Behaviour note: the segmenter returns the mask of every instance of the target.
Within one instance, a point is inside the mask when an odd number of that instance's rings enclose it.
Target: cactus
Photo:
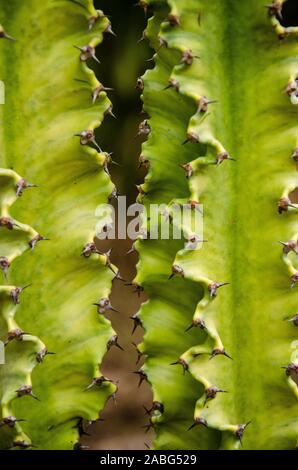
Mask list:
[[[143,145],[140,163],[150,168],[138,196],[146,203],[167,203],[169,215],[173,203],[190,203],[194,211],[199,203],[204,204],[204,242],[199,250],[190,250],[179,240],[141,240],[137,243],[140,259],[135,283],[145,289],[150,299],[142,306],[138,319],[145,328],[144,342],[138,348],[148,357],[141,372],[152,386],[154,397],[148,425],[156,430],[155,449],[248,449],[294,449],[297,445],[298,424],[297,415],[298,382],[297,329],[297,231],[295,214],[298,208],[292,194],[298,186],[296,171],[297,153],[298,27],[283,27],[282,12],[284,1],[276,1],[266,7],[261,0],[243,2],[223,0],[172,0],[156,1],[144,0],[139,5],[154,11],[144,35],[155,51],[155,67],[138,80],[143,93],[144,109],[151,118],[139,128],[143,135],[145,125],[148,139]]]
[[[0,367],[0,445],[2,449],[14,448],[63,449],[81,448],[77,441],[82,431],[82,420],[96,421],[106,401],[115,391],[115,385],[100,374],[100,365],[113,331],[109,322],[93,304],[108,298],[115,269],[109,259],[109,254],[100,254],[94,243],[96,219],[94,214],[97,205],[106,201],[113,187],[105,168],[110,156],[101,150],[95,140],[94,130],[111,110],[111,104],[102,85],[87,64],[87,59],[96,59],[95,48],[103,39],[103,33],[111,31],[110,22],[101,11],[95,10],[91,0],[70,1],[52,0],[24,2],[20,0],[1,1],[0,56],[0,76],[6,88],[6,105],[1,107],[0,168],[0,265],[1,269],[0,304],[1,340],[5,342],[6,364]]]
[[[141,121],[138,134],[145,138],[139,164],[149,169],[144,184],[138,186],[140,199],[148,208],[150,204],[168,204],[162,216],[171,219],[173,205],[188,203],[194,212],[204,207],[205,240],[197,239],[187,226],[188,240],[139,240],[136,245],[140,258],[134,283],[137,293],[144,289],[149,298],[134,319],[134,328],[144,326],[144,342],[137,347],[138,357],[146,356],[145,364],[137,372],[141,385],[147,379],[154,394],[152,407],[147,409],[148,427],[156,431],[155,449],[296,449],[298,424],[297,417],[298,380],[297,331],[298,236],[295,225],[298,153],[297,116],[298,93],[297,42],[298,27],[283,25],[283,8],[287,0],[277,0],[264,7],[263,1],[203,0],[140,0],[138,5],[153,13],[144,34],[154,51],[154,67],[136,82],[149,118]],[[0,338],[5,344],[5,365],[0,366],[0,449],[83,449],[78,439],[85,431],[84,425],[97,420],[107,400],[114,395],[118,387],[100,372],[104,354],[118,339],[104,314],[113,308],[109,300],[111,284],[117,273],[108,253],[100,252],[95,241],[95,231],[105,230],[109,215],[97,222],[95,208],[117,193],[109,177],[110,155],[102,150],[94,134],[107,114],[113,114],[106,87],[99,82],[89,64],[98,60],[95,48],[112,29],[109,19],[88,0],[0,1],[0,78],[5,86],[5,106],[1,105],[0,164]],[[193,243],[201,249],[188,250]]]

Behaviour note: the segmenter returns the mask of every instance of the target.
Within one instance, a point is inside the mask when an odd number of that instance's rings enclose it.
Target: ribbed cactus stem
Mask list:
[[[105,32],[111,32],[110,22],[89,0],[71,1],[33,0],[29,2],[0,0],[1,22],[0,37],[9,39],[7,31],[16,37],[16,41],[0,41],[0,77],[5,82],[6,102],[1,106],[0,161],[0,266],[3,272],[0,290],[0,323],[1,339],[5,342],[6,364],[0,368],[0,442],[1,448],[78,449],[83,419],[89,422],[97,420],[106,400],[116,391],[116,385],[101,374],[100,364],[114,334],[109,321],[102,315],[98,315],[94,303],[109,296],[112,281],[116,272],[107,253],[100,253],[95,245],[96,207],[101,203],[106,203],[113,188],[107,170],[107,155],[96,141],[95,130],[113,108],[104,88],[89,65],[89,61],[97,58],[95,47],[102,41]]]
[[[139,314],[147,334],[141,349],[147,356],[145,371],[154,390],[154,398],[163,404],[165,412],[154,419],[157,435],[155,448],[241,449],[294,449],[297,444],[297,334],[293,315],[297,309],[296,285],[298,278],[295,220],[296,205],[291,195],[298,185],[294,164],[297,145],[297,63],[297,27],[283,27],[279,19],[284,2],[275,2],[266,10],[260,0],[245,2],[194,0],[147,2],[155,11],[144,35],[156,50],[154,70],[148,71],[142,79],[144,107],[150,116],[150,134],[142,150],[142,158],[151,167],[142,189],[145,204],[185,202],[204,205],[204,239],[209,240],[200,250],[190,251],[176,240],[139,242],[140,262],[136,282],[144,287],[150,298]],[[280,240],[283,240],[282,258],[286,265],[284,270],[280,258]]]

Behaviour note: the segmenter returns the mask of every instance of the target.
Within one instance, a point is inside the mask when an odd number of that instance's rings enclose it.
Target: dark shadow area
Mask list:
[[[296,0],[288,0],[283,6],[282,11],[282,15],[281,24],[286,27],[293,26],[298,26],[298,1]]]
[[[136,136],[139,124],[145,117],[141,115],[142,107],[140,91],[136,89],[137,78],[144,73],[150,63],[145,62],[152,54],[146,41],[139,42],[147,22],[143,10],[135,6],[136,0],[100,0],[94,2],[96,7],[102,10],[110,18],[115,36],[107,33],[102,44],[98,47],[96,52],[101,64],[91,65],[102,85],[115,89],[108,92],[116,119],[108,115],[96,133],[96,138],[103,150],[113,154],[111,158],[121,166],[110,164],[108,169],[119,194],[127,196],[127,206],[136,201],[137,191],[135,185],[143,182],[145,174],[144,169],[139,167],[139,158],[142,140]],[[131,250],[132,240],[110,240],[96,243],[101,251],[106,252],[112,247],[111,262],[118,267],[123,280],[114,279],[110,300],[111,304],[119,313],[111,311],[107,314],[118,337],[118,345],[112,346],[105,356],[101,369],[103,375],[113,380],[118,388],[115,402],[111,397],[100,417],[103,420],[84,428],[90,435],[82,437],[82,443],[92,449],[121,450],[145,449],[152,444],[153,432],[146,433],[145,425],[149,423],[143,407],[151,408],[152,398],[150,385],[144,381],[139,388],[139,377],[135,372],[142,366],[143,358],[139,357],[135,345],[142,341],[143,331],[139,325],[133,333],[134,321],[130,318],[137,313],[142,303],[146,300],[143,293],[138,294],[133,286],[129,286],[136,273],[137,252],[126,253]],[[113,198],[112,204],[117,208],[117,200]]]

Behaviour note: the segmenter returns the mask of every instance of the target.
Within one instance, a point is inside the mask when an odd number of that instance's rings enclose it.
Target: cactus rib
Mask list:
[[[22,419],[14,417],[12,409],[13,400],[25,393],[33,396],[31,374],[38,362],[37,358],[43,358],[47,352],[45,344],[37,337],[22,330],[15,317],[21,294],[25,287],[6,284],[0,285],[1,311],[1,331],[6,331],[5,343],[7,355],[14,357],[17,351],[21,356],[21,360],[15,362],[13,370],[8,373],[1,388],[1,417],[0,424],[2,428],[13,428],[15,436],[13,441],[25,442],[31,444],[29,437],[23,432],[21,423]],[[28,186],[23,178],[13,171],[1,168],[0,172],[1,190],[1,213],[0,220],[1,232],[0,239],[3,280],[5,281],[8,276],[8,271],[16,259],[32,247],[32,240],[38,240],[39,234],[29,226],[21,223],[10,217],[9,209],[18,199],[19,188]],[[22,343],[14,348],[9,344],[14,341]],[[32,356],[36,358],[32,360]]]
[[[95,47],[103,40],[103,33],[111,31],[110,22],[101,11],[95,9],[91,0],[70,1],[53,0],[22,2],[18,0],[7,2],[0,0],[1,17],[6,30],[16,37],[16,41],[0,42],[0,75],[6,85],[6,104],[0,108],[2,125],[0,141],[1,193],[2,216],[8,216],[7,208],[17,199],[12,192],[18,184],[19,193],[23,190],[21,182],[27,180],[37,184],[39,188],[26,193],[11,209],[9,215],[16,224],[12,231],[0,226],[0,255],[9,260],[8,283],[1,286],[1,337],[6,340],[8,331],[23,328],[22,341],[10,341],[6,348],[6,365],[1,367],[0,385],[2,410],[0,432],[1,448],[79,449],[80,422],[83,418],[90,422],[96,420],[105,402],[115,391],[115,385],[100,374],[100,365],[110,339],[114,334],[109,321],[102,315],[98,315],[93,304],[100,298],[108,297],[114,273],[108,254],[100,254],[94,244],[95,210],[97,205],[106,202],[113,186],[105,169],[107,155],[96,144],[94,133],[112,107],[105,88],[86,63],[95,55]],[[31,283],[19,306],[12,303],[11,286],[24,286],[24,282]],[[29,255],[29,240],[33,248],[40,237],[30,226],[35,226],[50,240],[40,245]],[[41,364],[46,351],[56,353]],[[30,227],[18,222],[26,214]],[[28,394],[39,399],[28,403]],[[8,415],[25,421],[15,423]],[[24,132],[29,121],[30,129]]]
[[[292,224],[291,213],[297,210],[290,194],[298,185],[290,163],[285,157],[291,154],[294,159],[297,146],[297,130],[293,116],[298,112],[290,106],[296,105],[297,52],[296,27],[283,28],[275,14],[268,21],[262,1],[254,0],[245,5],[227,0],[210,3],[204,0],[169,0],[162,2],[145,2],[156,10],[144,35],[155,49],[155,68],[142,77],[144,106],[149,115],[150,134],[140,157],[151,166],[141,193],[146,204],[168,201],[169,211],[173,202],[202,202],[205,207],[205,228],[208,245],[199,251],[185,250],[176,240],[138,242],[140,257],[139,270],[135,282],[143,286],[149,295],[149,302],[143,305],[140,315],[146,331],[140,350],[147,355],[145,370],[154,392],[154,400],[163,404],[164,413],[156,412],[151,419],[157,430],[156,448],[209,448],[238,449],[242,447],[254,449],[291,449],[297,446],[297,350],[292,314],[297,299],[278,263],[278,238],[285,236]],[[297,235],[294,227],[291,242],[283,242],[283,259],[289,270],[293,288],[298,279],[295,251]],[[189,434],[186,441],[183,434],[193,406],[195,393],[199,396]],[[174,363],[183,367],[184,377],[169,369],[171,354],[177,355]],[[282,28],[285,41],[280,48],[270,29],[270,20],[280,38]],[[182,335],[184,320],[195,310],[194,317],[185,325],[187,337]],[[290,352],[291,357],[283,380],[281,369]],[[170,287],[166,279],[171,271],[175,287]],[[280,195],[278,210],[274,212],[273,201]],[[284,310],[289,312],[290,322],[283,322]],[[293,396],[286,391],[286,381],[294,392]],[[269,182],[265,180],[269,169],[273,175]],[[188,177],[182,181],[181,165]],[[288,80],[286,91],[288,95],[280,93]],[[219,292],[219,287],[228,283],[228,288]],[[192,377],[199,382],[196,392]],[[186,140],[180,137],[187,127]],[[255,38],[247,45],[250,34]],[[235,158],[235,164],[226,161]],[[267,113],[276,108],[274,115]],[[255,382],[250,384],[254,372]],[[182,289],[180,296],[175,289]],[[261,186],[257,183],[264,178]]]

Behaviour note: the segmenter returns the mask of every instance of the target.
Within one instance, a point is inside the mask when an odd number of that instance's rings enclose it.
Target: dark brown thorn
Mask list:
[[[100,93],[109,91],[113,91],[115,89],[107,87],[100,85],[100,86],[94,89],[92,93],[92,103],[95,104],[95,103],[98,98],[100,94]]]
[[[75,134],[75,136],[80,137],[80,144],[82,145],[86,145],[93,144],[101,154],[102,153],[104,152],[102,150],[96,141],[94,133],[94,131],[89,129],[89,130],[82,131],[80,134]]]
[[[179,165],[185,172],[187,180],[188,179],[190,179],[193,174],[193,169],[190,163],[186,163],[188,164],[179,164]]]
[[[37,446],[33,446],[30,442],[23,440],[14,440],[12,446],[13,447],[19,447],[24,449],[27,448],[31,447],[35,447]]]
[[[97,248],[94,242],[90,242],[92,243],[87,243],[83,249],[81,256],[85,256],[83,257],[88,258],[92,255],[90,254],[101,254]]]
[[[141,136],[142,137],[146,137],[150,134],[151,130],[151,128],[149,124],[147,119],[146,119],[140,123],[139,126],[138,132],[136,136],[135,137]]]
[[[198,18],[197,16],[198,21],[198,25],[201,26],[202,13],[200,10],[198,13]]]
[[[139,160],[139,168],[141,168],[143,166],[148,169],[150,165],[150,164],[149,160],[142,155],[140,155]]]
[[[197,59],[201,58],[199,56],[195,55],[194,54],[191,50],[187,50],[182,53],[181,63],[182,63],[189,66],[192,65],[193,62],[195,58]]]
[[[162,47],[166,47],[167,49],[168,45],[168,42],[163,38],[159,36],[158,38],[159,44],[159,46],[156,51],[158,53]]]
[[[296,284],[297,282],[298,284],[298,271],[296,271],[291,277],[291,288],[293,288]]]
[[[292,97],[293,94],[297,93],[298,89],[298,85],[297,80],[294,80],[289,83],[288,84],[284,90],[286,94],[290,97]]]
[[[199,327],[200,329],[204,330],[206,329],[206,325],[204,321],[205,320],[199,319],[197,320],[193,320],[191,324],[185,331],[186,332],[187,332],[193,328],[195,327]]]
[[[20,179],[16,185],[16,193],[17,197],[21,197],[23,193],[23,190],[29,188],[35,188],[39,186],[30,183],[24,179]]]
[[[142,42],[147,39],[146,33],[145,30],[142,34],[141,38],[137,41],[138,44]]]
[[[81,418],[80,418],[75,426],[73,426],[74,429],[77,428],[79,433],[80,438],[81,437],[85,435],[87,436],[91,436],[90,435],[89,433],[85,431],[84,426],[84,420]]]
[[[47,348],[45,347],[44,347],[37,353],[36,354],[36,359],[38,363],[42,363],[46,355],[52,355],[56,354],[53,352],[49,352]]]
[[[112,27],[111,22],[106,28],[104,32],[106,34],[110,34],[114,36],[115,37],[117,37],[116,33],[112,30]]]
[[[298,386],[298,365],[293,362],[292,362],[287,365],[288,366],[284,366],[281,368],[285,369],[286,373],[287,376],[290,377]]]
[[[236,437],[240,442],[242,447],[242,440],[246,427],[252,422],[250,421],[245,424],[242,424],[238,425],[237,430],[235,432]]]
[[[205,403],[209,400],[216,398],[218,392],[219,393],[227,393],[227,391],[220,389],[214,386],[209,386],[205,391]]]
[[[135,330],[136,332],[137,327],[142,327],[143,329],[143,325],[141,320],[138,316],[137,314],[136,314],[129,318],[132,320],[133,320],[134,324],[133,329],[131,334],[134,334]]]
[[[231,356],[227,354],[224,348],[222,349],[216,348],[211,352],[210,359],[211,359],[219,355],[222,355],[232,360],[233,360]]]
[[[162,415],[164,412],[164,407],[163,403],[162,403],[158,401],[153,401],[153,406],[152,404],[151,412],[157,411],[161,413]]]
[[[74,81],[82,83],[89,84],[89,81],[85,79],[75,78],[74,77]]]
[[[108,116],[107,115],[111,116],[115,119],[117,119],[114,113],[113,112],[113,107],[111,104],[104,113],[104,116]]]
[[[83,62],[87,61],[90,58],[94,59],[96,62],[100,64],[100,62],[98,58],[96,57],[96,53],[95,48],[89,45],[81,47],[79,46],[73,46],[77,49],[80,50],[80,60]]]
[[[169,80],[169,84],[163,89],[166,90],[167,90],[171,88],[174,88],[176,92],[179,92],[180,88],[180,84],[177,79],[172,78]]]
[[[222,152],[218,154],[216,158],[216,162],[217,166],[218,166],[224,162],[224,161],[228,160],[233,161],[237,161],[229,155],[228,152]]]
[[[168,22],[169,22],[170,26],[174,27],[176,26],[180,26],[181,22],[180,24],[180,19],[177,15],[173,14],[169,14],[167,18]]]
[[[29,284],[23,287],[16,287],[11,290],[10,295],[10,296],[12,300],[15,305],[20,304],[20,294],[26,289],[32,285],[33,284]]]
[[[292,154],[291,156],[295,162],[298,162],[298,147],[296,147],[296,148]]]
[[[98,307],[97,310],[97,311],[99,314],[103,314],[110,310],[111,311],[118,313],[120,312],[114,308],[113,307],[111,304],[109,299],[107,298],[101,298],[98,302],[93,304]]]
[[[287,241],[289,242],[284,242],[280,241],[279,243],[283,246],[283,253],[286,254],[287,254],[292,251],[296,254],[298,255],[298,241],[292,240]]]
[[[137,251],[135,245],[135,243],[132,243],[131,247],[126,253],[126,255],[133,253],[136,253]]]
[[[291,98],[296,99],[298,99],[298,87],[297,85],[297,90],[296,91],[292,93]]]
[[[134,371],[133,374],[135,374],[139,376],[139,380],[138,387],[140,387],[143,382],[144,381],[148,381],[148,379],[147,375],[143,369],[142,368],[138,371]]]
[[[21,387],[14,392],[16,392],[18,397],[29,396],[30,396],[35,399],[35,400],[40,401],[37,396],[34,395],[32,390],[32,386],[29,386],[25,385]]]
[[[5,30],[1,27],[0,32],[0,39],[2,38],[13,41],[16,41],[16,39],[8,34],[7,34]]]
[[[135,187],[137,188],[138,192],[141,196],[147,195],[148,193],[144,190],[142,185],[137,185],[136,183]]]
[[[190,206],[191,210],[195,211],[196,210],[200,211],[199,205],[201,204],[197,201],[193,200],[189,200],[188,203]]]
[[[117,276],[118,273],[115,271],[111,262],[110,257],[112,250],[111,248],[109,251],[103,254],[105,256],[106,260],[105,265]]]
[[[220,287],[225,286],[230,284],[226,282],[223,283],[219,282],[212,282],[212,283],[208,285],[208,290],[212,299],[216,297],[217,295],[217,291]]]
[[[120,271],[118,268],[117,274],[116,274],[114,279],[113,280],[113,281],[117,279],[118,280],[119,280],[125,283],[128,282],[121,276]]]
[[[270,4],[265,5],[265,9],[266,7],[268,10],[268,15],[271,17],[275,17],[279,19],[280,20],[282,20],[282,7],[283,7],[282,3],[278,0],[276,1],[274,1]]]
[[[150,409],[147,409],[143,404],[144,411],[145,409],[145,414],[151,416],[155,414],[153,413],[157,411],[162,414],[164,413],[164,406],[161,402],[155,401],[153,401],[152,406]]]
[[[115,335],[111,337],[107,344],[107,350],[109,350],[114,346],[115,346],[119,349],[123,351],[125,350],[120,346],[120,344],[118,342],[118,335]]]
[[[88,21],[88,31],[91,31],[96,23],[98,19],[98,17],[96,16],[91,16]]]
[[[183,370],[183,374],[184,376],[185,372],[188,372],[189,370],[189,366],[188,364],[184,359],[180,358],[179,360],[175,362],[170,364],[171,365],[181,365]]]
[[[190,132],[192,133],[187,133],[187,137],[185,141],[181,144],[183,145],[187,144],[189,142],[195,143],[199,143],[200,142],[199,137],[196,133]]]
[[[278,213],[281,214],[288,211],[289,207],[296,208],[297,208],[296,205],[292,204],[291,200],[287,197],[283,197],[279,200],[278,205]]]
[[[5,342],[5,346],[11,341],[15,340],[20,341],[22,341],[25,334],[29,334],[18,328],[8,331],[7,336],[7,341]]]
[[[28,243],[31,249],[32,249],[33,251],[36,246],[38,242],[43,241],[49,241],[49,239],[40,235],[41,234],[37,234],[34,238],[29,241]]]
[[[154,423],[150,420],[149,424],[145,425],[142,426],[143,429],[145,429],[145,434],[146,434],[151,430],[149,429],[153,429],[154,427]]]
[[[203,418],[196,418],[194,422],[188,429],[188,431],[189,431],[195,427],[199,425],[203,425],[204,427],[208,428],[208,426],[207,421]]]
[[[177,265],[173,265],[172,268],[172,273],[169,277],[168,279],[170,280],[171,279],[175,276],[179,276],[183,278],[184,278],[185,274],[183,268]]]
[[[137,366],[143,356],[146,354],[142,352],[139,349],[137,344],[133,342],[131,344],[135,347],[137,354],[137,359],[136,364]]]
[[[79,442],[78,442],[74,444],[73,450],[78,451],[82,451],[91,449],[89,448],[91,447],[82,444]]]
[[[88,21],[88,31],[91,31],[93,27],[94,27],[98,20],[102,19],[103,18],[108,18],[110,17],[106,15],[102,12],[98,10],[97,11],[97,15],[95,16],[91,16]]]
[[[286,319],[286,321],[291,322],[296,326],[298,326],[298,313],[296,313],[292,318],[288,319]]]
[[[8,416],[3,418],[0,421],[0,428],[4,426],[9,426],[7,427],[13,428],[17,422],[23,422],[26,420],[22,419],[17,419],[16,417],[12,416]]]
[[[5,279],[7,276],[8,270],[10,266],[10,263],[6,257],[1,256],[0,259],[0,268],[3,272]]]

